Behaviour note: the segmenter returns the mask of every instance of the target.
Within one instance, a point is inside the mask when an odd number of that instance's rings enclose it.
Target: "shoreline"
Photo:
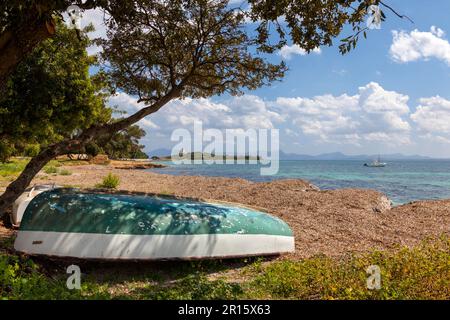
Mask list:
[[[238,164],[233,168],[212,164],[195,165],[191,164],[174,165],[170,163],[162,163],[168,167],[159,169],[149,169],[149,171],[177,176],[185,175],[192,176],[241,178],[256,182],[266,182],[285,179],[295,179],[306,180],[324,190],[336,190],[349,188],[375,190],[387,195],[392,202],[394,207],[418,201],[439,200],[450,199],[450,187],[447,170],[448,165],[440,164],[436,166],[427,167],[425,163],[420,161],[410,161],[393,163],[386,168],[367,168],[359,161],[338,161],[332,160],[330,164],[325,164],[329,160],[308,161],[298,160],[286,160],[281,163],[277,174],[269,176],[260,175],[260,165],[248,165]]]
[[[320,190],[309,182],[297,179],[277,180],[269,182],[253,182],[239,178],[188,176],[177,176],[130,168],[118,167],[114,164],[106,165],[66,165],[61,168],[71,171],[72,175],[57,175],[40,172],[31,184],[54,183],[69,187],[92,188],[110,172],[120,177],[119,189],[128,192],[140,192],[170,196],[196,198],[205,201],[218,201],[259,208],[286,221],[294,231],[296,242],[296,253],[285,256],[294,260],[323,254],[332,257],[344,256],[349,253],[365,252],[372,249],[391,249],[400,245],[412,246],[429,237],[437,237],[450,232],[450,200],[435,200],[423,201],[392,207],[388,198],[379,192],[372,190],[354,189]]]

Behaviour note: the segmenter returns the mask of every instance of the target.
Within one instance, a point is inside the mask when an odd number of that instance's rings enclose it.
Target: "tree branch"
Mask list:
[[[100,136],[117,132],[126,128],[144,118],[144,117],[156,112],[173,99],[179,97],[184,84],[174,89],[157,102],[150,106],[144,108],[129,117],[114,123],[107,124],[100,126],[93,126],[87,129],[76,138],[59,142],[46,148],[30,161],[16,180],[8,185],[7,189],[0,197],[0,218],[6,214],[8,206],[14,202],[27,187],[38,172],[51,160],[60,155],[66,154],[74,150],[79,150],[93,139]]]
[[[406,19],[410,21],[413,25],[414,23],[414,21],[407,16],[405,15],[400,14],[394,9],[390,6],[381,1],[379,3],[388,9],[392,12],[397,16],[402,19]]]

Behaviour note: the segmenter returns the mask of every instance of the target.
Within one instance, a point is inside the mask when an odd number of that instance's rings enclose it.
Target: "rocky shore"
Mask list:
[[[143,170],[148,169],[163,168],[167,166],[161,164],[150,162],[152,161],[121,161],[111,160],[110,165],[112,167],[115,169],[134,170]]]
[[[73,173],[69,175],[49,175],[41,172],[32,183],[49,183],[86,188],[92,188],[110,172],[120,177],[119,189],[128,192],[139,192],[195,198],[211,201],[223,201],[237,203],[257,208],[279,217],[286,221],[294,231],[296,239],[296,252],[290,258],[301,258],[321,254],[332,256],[342,256],[351,252],[360,252],[375,248],[380,249],[389,249],[401,245],[412,246],[429,237],[436,237],[450,232],[450,200],[417,202],[392,208],[389,199],[381,193],[371,190],[345,189],[341,190],[323,191],[303,180],[283,180],[261,183],[256,183],[241,179],[220,178],[189,176],[171,176],[140,170],[118,169],[116,165],[85,165],[66,167]]]

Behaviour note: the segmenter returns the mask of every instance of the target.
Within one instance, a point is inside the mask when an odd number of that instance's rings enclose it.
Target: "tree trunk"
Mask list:
[[[76,138],[63,141],[50,146],[43,150],[35,157],[31,160],[16,180],[9,184],[5,192],[0,197],[0,217],[2,218],[15,201],[25,190],[39,171],[51,160],[58,156],[66,154],[75,150],[80,150],[88,143],[96,137],[114,133],[124,129],[144,118],[144,117],[156,112],[173,99],[177,98],[181,94],[182,86],[179,86],[170,91],[168,94],[152,105],[144,108],[129,117],[113,123],[100,126],[93,126],[87,129]]]
[[[7,209],[11,207],[14,201],[23,193],[34,177],[48,162],[54,158],[54,154],[51,149],[47,149],[32,159],[25,168],[18,178],[9,185],[6,190],[0,198],[0,212],[2,217]]]

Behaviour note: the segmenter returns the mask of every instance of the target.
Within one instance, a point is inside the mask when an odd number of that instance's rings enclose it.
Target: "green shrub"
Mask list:
[[[52,166],[58,168],[62,166],[61,162],[58,160],[52,160],[45,166]]]
[[[67,176],[72,174],[72,172],[66,169],[61,169],[59,172],[60,175]]]
[[[300,260],[280,260],[269,262],[260,260],[246,267],[240,272],[234,267],[230,278],[227,272],[232,264],[210,263],[177,264],[172,268],[157,276],[152,271],[151,276],[140,273],[137,277],[126,268],[114,265],[110,268],[97,273],[93,270],[83,273],[81,284],[82,290],[68,290],[66,286],[67,275],[64,269],[53,270],[51,276],[40,266],[28,258],[0,253],[0,299],[156,299],[327,299],[450,299],[450,238],[444,237],[438,240],[426,242],[414,248],[400,248],[390,251],[377,251],[341,259],[334,259],[322,256]],[[371,265],[379,265],[381,272],[381,290],[368,290],[366,284],[367,279],[366,268]],[[223,273],[219,275],[217,265]],[[9,247],[13,244],[2,244]],[[207,277],[213,273],[213,278]]]
[[[6,163],[9,159],[14,154],[15,150],[14,146],[7,141],[0,140],[0,163]]]
[[[0,253],[0,299],[47,299],[59,297],[63,298],[77,292],[71,292],[64,287],[64,283],[61,281],[56,281],[46,277],[46,276],[39,271],[39,267],[31,260],[22,258],[15,256],[7,256]]]
[[[56,174],[58,171],[56,167],[54,166],[50,166],[52,165],[48,166],[44,168],[44,172],[47,174]]]
[[[29,157],[34,157],[38,155],[40,151],[40,145],[38,144],[30,144],[26,146],[24,150],[24,156]]]
[[[46,276],[44,272],[41,271],[39,266],[30,259],[14,256],[5,255],[0,253],[0,300],[7,299],[81,299],[85,298],[100,299],[110,298],[110,295],[102,290],[101,286],[87,281],[82,281],[82,290],[69,290],[66,285],[67,275],[62,269],[58,275],[51,277]]]
[[[112,189],[116,189],[118,186],[120,182],[120,178],[118,176],[114,175],[111,173],[110,173],[103,179],[102,183],[96,185],[96,187],[101,188]]]
[[[156,300],[234,300],[239,298],[243,292],[241,286],[236,283],[230,283],[221,279],[215,280],[208,280],[206,276],[200,273],[196,273],[180,280],[170,287],[156,286],[152,286],[147,289],[140,292],[141,298]]]
[[[393,251],[376,251],[346,259],[338,260],[326,257],[311,258],[300,261],[281,261],[272,263],[267,266],[255,265],[251,272],[260,274],[248,284],[248,296],[252,298],[273,299],[446,299],[450,299],[450,238],[444,238],[437,241],[425,242],[419,246],[412,248],[403,248]],[[367,290],[367,268],[372,265],[377,265],[381,271],[381,290]]]
[[[101,147],[100,147],[95,143],[88,143],[90,144],[86,145],[85,150],[86,154],[93,158],[94,157],[95,157],[103,151]]]

